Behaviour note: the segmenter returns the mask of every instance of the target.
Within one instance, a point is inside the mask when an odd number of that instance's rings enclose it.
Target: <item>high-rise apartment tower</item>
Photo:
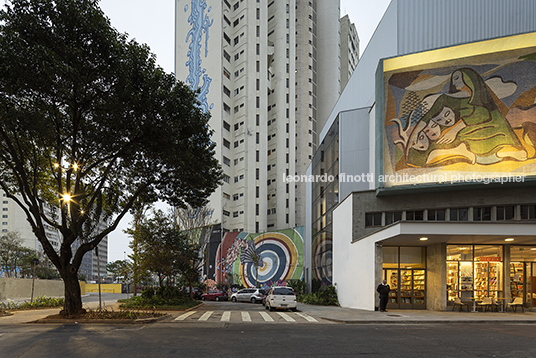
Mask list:
[[[340,94],[340,47],[339,0],[176,0],[176,36],[175,71],[177,78],[200,90],[199,97],[202,107],[212,114],[210,125],[214,131],[213,140],[217,143],[216,154],[222,165],[225,176],[223,185],[211,196],[210,206],[214,209],[213,218],[221,223],[224,230],[259,232],[305,225],[305,183],[286,181],[285,177],[304,174],[318,143],[318,133],[327,119]]]

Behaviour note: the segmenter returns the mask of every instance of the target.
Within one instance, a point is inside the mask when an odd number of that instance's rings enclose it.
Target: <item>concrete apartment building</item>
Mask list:
[[[347,14],[340,19],[340,42],[341,48],[340,55],[341,57],[340,61],[341,83],[341,92],[342,92],[355,69],[359,61],[359,48],[360,42],[358,34],[354,24],[350,20]]]
[[[7,198],[4,192],[0,190],[0,194],[2,199],[1,207],[2,212],[1,231],[2,236],[9,232],[16,232],[20,233],[24,246],[35,251],[43,251],[42,247],[32,230],[30,225],[27,220],[26,215],[18,205],[11,199]],[[96,280],[98,277],[98,265],[100,265],[101,276],[105,277],[106,271],[108,244],[108,237],[105,237],[98,246],[99,250],[99,257],[98,259],[93,251],[87,252],[84,256],[78,273],[83,275],[89,280]],[[47,237],[56,251],[60,250],[61,242],[60,231],[45,223],[45,229]],[[45,208],[47,215],[51,217],[52,212],[57,209],[50,206]],[[99,228],[103,229],[103,223],[101,223]],[[78,248],[77,244],[75,244],[73,249]]]
[[[221,223],[224,231],[262,232],[305,225],[305,183],[285,183],[284,176],[305,173],[318,144],[318,133],[326,121],[339,96],[341,84],[340,65],[340,48],[339,1],[335,0],[216,0],[196,1],[176,0],[175,71],[177,78],[200,90],[201,107],[212,114],[210,125],[214,131],[213,140],[217,143],[216,155],[222,165],[225,176],[223,185],[211,196],[209,206],[214,209],[213,220]]]

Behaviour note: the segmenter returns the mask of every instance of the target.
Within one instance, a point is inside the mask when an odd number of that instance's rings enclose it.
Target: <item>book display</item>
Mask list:
[[[475,296],[479,299],[486,297],[503,297],[500,293],[501,281],[502,263],[498,262],[475,262],[474,276],[475,282]]]
[[[519,297],[523,297],[524,289],[523,287],[524,277],[523,263],[510,263],[510,284],[511,296],[512,298]]]
[[[413,286],[414,304],[425,304],[425,271],[423,270],[414,270],[413,273]]]

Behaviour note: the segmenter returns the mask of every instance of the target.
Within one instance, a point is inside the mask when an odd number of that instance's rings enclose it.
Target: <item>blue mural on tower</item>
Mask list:
[[[202,111],[207,112],[213,108],[214,104],[208,104],[207,97],[209,90],[210,84],[212,80],[206,72],[206,68],[202,68],[202,57],[201,53],[203,37],[204,37],[204,57],[208,57],[208,50],[209,28],[213,25],[213,20],[209,18],[209,13],[213,7],[207,7],[206,0],[191,0],[191,6],[185,5],[184,12],[191,11],[188,20],[191,28],[186,37],[186,43],[189,43],[188,60],[185,64],[189,69],[189,74],[185,80],[192,90],[200,90],[198,97]]]

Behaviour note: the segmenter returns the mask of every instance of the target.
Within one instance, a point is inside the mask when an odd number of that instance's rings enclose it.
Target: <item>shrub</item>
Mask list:
[[[318,292],[314,293],[315,292],[305,295],[299,295],[297,298],[298,301],[303,303],[315,305],[334,306],[339,306],[338,299],[336,289],[332,284],[328,286],[322,286]]]
[[[298,279],[292,279],[287,282],[287,283],[295,292],[298,295],[302,295],[306,293],[307,285],[305,279],[300,280]]]
[[[64,298],[56,298],[41,296],[43,297],[36,297],[33,302],[24,302],[18,303],[10,301],[5,303],[0,301],[0,310],[21,310],[39,308],[43,308],[60,307],[64,305]]]

